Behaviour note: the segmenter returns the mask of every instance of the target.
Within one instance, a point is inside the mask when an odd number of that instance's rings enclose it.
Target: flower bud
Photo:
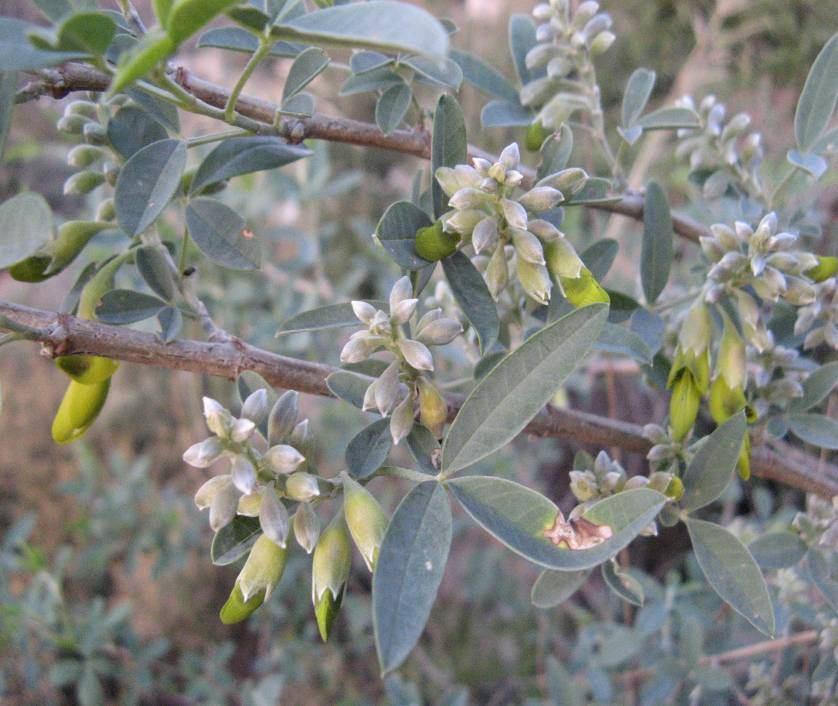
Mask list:
[[[90,428],[106,402],[110,384],[110,377],[98,383],[87,385],[71,380],[54,418],[51,429],[52,438],[56,443],[65,444],[75,441],[83,436]]]
[[[259,519],[261,528],[265,536],[280,547],[285,548],[289,529],[289,516],[286,507],[279,499],[273,485],[268,485],[262,491],[259,512]]]
[[[105,145],[108,141],[107,131],[102,125],[96,122],[90,121],[85,124],[82,129],[82,136],[86,143],[93,145]]]
[[[212,398],[203,397],[203,411],[206,421],[207,426],[214,434],[225,439],[228,435],[232,425],[232,416],[222,405]]]
[[[221,609],[219,615],[221,622],[226,625],[238,623],[243,621],[262,605],[265,597],[263,593],[258,593],[250,598],[250,600],[245,601],[238,583],[236,582],[230,596]]]
[[[471,209],[480,209],[492,203],[493,196],[478,188],[472,187],[466,187],[458,190],[449,198],[449,207],[460,210]]]
[[[109,198],[103,200],[98,204],[95,215],[95,220],[99,222],[110,222],[114,221],[116,216],[114,199]]]
[[[603,31],[594,38],[590,45],[590,53],[594,56],[598,56],[605,53],[613,44],[616,39],[615,34],[609,31]]]
[[[509,199],[501,199],[501,208],[505,219],[510,227],[526,230],[527,224],[527,216],[526,211],[522,205],[516,201]]]
[[[214,436],[208,438],[189,447],[184,453],[182,457],[185,462],[190,465],[197,468],[207,468],[219,459],[224,450],[220,440]]]
[[[372,572],[375,567],[380,546],[386,530],[388,522],[387,518],[377,501],[368,490],[351,478],[347,473],[343,472],[341,476],[343,482],[344,500],[344,512],[346,523],[355,544],[362,556],[368,569]]]
[[[444,167],[438,168],[435,173],[435,177],[440,186],[447,196],[451,196],[460,189],[469,186],[475,186],[480,182],[480,177],[475,169],[467,165],[459,165],[454,168]]]
[[[305,550],[307,554],[311,554],[314,550],[320,535],[320,522],[318,517],[309,503],[301,503],[298,507],[293,520],[293,527],[294,535],[299,545]]]
[[[390,422],[390,431],[395,445],[398,445],[400,441],[410,433],[414,423],[414,406],[415,398],[411,390],[392,412]]]
[[[513,242],[518,258],[534,264],[541,265],[545,265],[544,252],[541,241],[534,235],[528,231],[512,228],[512,235]]]
[[[349,536],[342,513],[338,513],[322,534],[315,548],[312,563],[312,599],[319,631],[324,643],[327,639],[342,602],[351,565],[351,548]]]
[[[573,167],[564,169],[540,179],[537,184],[538,187],[545,186],[551,187],[565,194],[570,193],[574,193],[584,186],[588,179],[588,175],[586,171],[577,167]]]
[[[101,148],[84,144],[79,144],[72,148],[67,156],[67,164],[78,169],[83,169],[93,164],[106,156],[106,152]]]
[[[664,443],[667,439],[665,430],[658,424],[648,424],[644,425],[642,435],[647,439],[653,443],[658,444]]]
[[[271,411],[268,422],[268,438],[270,443],[275,444],[284,440],[292,431],[296,423],[298,416],[298,393],[292,390],[284,393],[277,401]]]
[[[273,590],[279,582],[285,567],[287,551],[269,539],[266,535],[262,535],[256,541],[251,550],[247,560],[238,577],[236,582],[241,591],[245,603],[257,594],[263,594],[263,599],[268,599]]]
[[[295,448],[289,445],[283,444],[272,446],[265,454],[264,459],[270,470],[277,474],[289,474],[296,470],[305,460],[305,457]]]
[[[262,500],[262,494],[259,492],[254,492],[249,494],[240,496],[237,505],[237,514],[249,517],[258,517],[260,512]]]
[[[536,264],[527,261],[520,257],[517,259],[517,272],[518,278],[523,288],[530,297],[540,304],[548,304],[552,286],[547,269],[544,265]]]
[[[247,494],[252,493],[255,488],[257,479],[256,470],[252,462],[243,454],[236,454],[232,460],[231,469],[231,476],[233,484],[240,493]]]
[[[837,274],[838,274],[838,257],[826,256],[816,256],[818,261],[818,265],[806,271],[805,275],[815,282],[818,283],[822,282]]]
[[[452,341],[463,332],[463,327],[458,321],[446,317],[435,319],[435,320],[420,328],[418,326],[416,336],[419,341],[428,345],[446,345]]]
[[[216,532],[231,522],[235,518],[238,501],[238,493],[229,476],[227,476],[228,483],[220,483],[216,489],[209,506],[209,523],[212,530]]]
[[[503,149],[499,157],[499,162],[506,170],[517,169],[520,163],[520,154],[518,144],[513,142]]]
[[[447,419],[447,405],[444,398],[435,386],[427,378],[422,377],[418,379],[419,399],[419,421],[432,432],[436,438],[441,438],[444,425]]]
[[[219,491],[227,487],[231,484],[231,478],[229,474],[225,474],[212,477],[202,484],[194,496],[194,500],[196,507],[200,510],[204,510],[210,508],[214,499]]]
[[[61,132],[71,135],[81,135],[84,127],[89,121],[89,119],[80,115],[68,115],[64,114],[56,123],[56,129]]]
[[[485,250],[489,250],[496,246],[499,236],[496,217],[486,217],[477,223],[472,232],[472,243],[474,247],[475,253],[479,254]]]
[[[526,209],[530,211],[537,212],[545,211],[551,209],[564,199],[562,192],[550,186],[537,186],[532,189],[519,198],[519,203]]]
[[[320,495],[320,491],[317,477],[306,472],[296,472],[287,477],[285,492],[288,498],[300,502],[307,502]]]
[[[105,181],[105,175],[99,171],[92,171],[89,170],[76,173],[67,179],[64,183],[63,191],[64,195],[82,195],[90,192],[102,185]]]
[[[597,303],[610,303],[610,298],[607,292],[602,288],[588,269],[582,266],[579,277],[575,278],[559,277],[559,283],[567,300],[575,307],[582,307]]]
[[[444,229],[448,232],[454,231],[464,237],[470,238],[473,231],[477,224],[487,216],[486,212],[482,210],[473,209],[453,211],[450,216],[444,216]]]
[[[505,288],[508,282],[508,266],[504,248],[502,247],[497,247],[491,257],[485,272],[485,278],[489,291],[496,301]]]
[[[404,358],[410,366],[417,370],[430,371],[434,370],[433,358],[429,349],[422,343],[408,339],[400,339],[397,343],[399,349]]]
[[[701,399],[701,393],[694,380],[692,373],[688,369],[683,369],[672,386],[672,395],[670,401],[670,422],[672,429],[672,436],[674,440],[681,441],[685,438],[693,427],[698,413]]]
[[[236,443],[244,443],[252,434],[256,427],[255,423],[250,419],[240,418],[242,419],[234,419],[230,429],[230,439]]]
[[[399,302],[394,309],[391,309],[391,322],[395,325],[400,325],[405,323],[408,321],[415,311],[419,300],[411,297],[410,299],[405,299]]]
[[[248,395],[243,404],[241,413],[243,418],[250,420],[255,424],[260,424],[268,412],[269,403],[267,389],[261,388]]]
[[[579,502],[586,502],[598,497],[597,483],[594,474],[589,471],[570,471],[569,475],[570,479],[570,490]]]
[[[624,490],[629,490],[646,487],[649,485],[649,479],[644,476],[637,475],[632,477],[627,480],[624,486]]]
[[[458,234],[445,231],[443,222],[441,218],[430,225],[417,230],[414,246],[417,254],[427,260],[433,262],[444,259],[456,252],[460,243],[460,238]]]
[[[558,237],[547,242],[544,246],[547,267],[552,274],[559,278],[577,279],[584,268],[584,264],[571,243],[565,237]]]
[[[358,363],[365,360],[381,346],[382,342],[381,337],[373,335],[366,331],[363,331],[358,334],[354,334],[344,346],[340,354],[340,359],[342,363]]]

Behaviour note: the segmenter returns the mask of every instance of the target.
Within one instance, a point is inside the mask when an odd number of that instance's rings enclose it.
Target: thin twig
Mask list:
[[[332,396],[324,380],[336,369],[323,364],[296,359],[269,352],[230,336],[225,340],[206,342],[179,340],[167,344],[152,334],[80,319],[76,317],[0,301],[0,329],[21,328],[33,332],[32,339],[41,343],[48,355],[91,354],[128,362],[162,368],[184,370],[232,379],[245,370],[257,372],[274,386],[322,396]],[[647,453],[651,443],[643,437],[641,426],[576,410],[547,406],[524,428],[524,433],[541,437],[557,437],[602,447],[617,446],[628,452]],[[755,475],[827,497],[838,494],[838,467],[825,462],[819,473],[817,459],[775,440],[773,449],[763,445],[755,447],[752,453],[752,468]],[[450,419],[455,416],[463,401],[463,395],[447,395]]]

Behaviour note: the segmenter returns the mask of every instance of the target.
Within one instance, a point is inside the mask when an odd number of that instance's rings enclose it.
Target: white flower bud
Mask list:
[[[741,242],[735,231],[725,224],[713,224],[710,228],[713,235],[725,251],[734,250],[738,250]]]
[[[212,477],[201,485],[195,495],[194,500],[196,507],[200,510],[204,510],[210,507],[217,493],[231,484],[231,479],[229,474],[225,474]]]
[[[203,397],[203,409],[208,429],[217,435],[225,439],[228,434],[232,422],[232,416],[222,405],[212,398]]]
[[[268,434],[269,442],[273,444],[280,442],[292,431],[296,422],[298,415],[298,400],[299,394],[295,391],[291,390],[284,393],[277,401],[271,411],[268,422]]]
[[[363,323],[369,326],[377,310],[369,303],[364,301],[352,301],[351,304],[353,311],[357,319]]]
[[[493,254],[486,269],[485,278],[488,288],[494,299],[497,300],[500,294],[505,288],[508,282],[508,267],[504,247],[498,247]]]
[[[414,398],[412,390],[397,407],[393,411],[390,422],[390,431],[394,444],[398,445],[400,441],[410,433],[414,423]]]
[[[231,476],[233,484],[239,492],[246,495],[252,493],[255,488],[257,479],[256,470],[252,462],[244,454],[238,454],[232,459],[231,470]]]
[[[551,223],[542,219],[536,219],[528,221],[527,229],[541,240],[546,243],[563,237],[563,234]]]
[[[389,297],[389,308],[391,315],[397,308],[400,303],[405,300],[411,299],[413,294],[413,289],[409,276],[405,276],[398,279],[391,289]]]
[[[224,450],[220,440],[214,436],[208,438],[189,447],[183,455],[183,460],[188,464],[197,468],[205,468],[209,466],[219,459]]]
[[[506,170],[517,169],[520,163],[520,153],[517,143],[512,143],[504,148],[499,157],[499,161]]]
[[[362,407],[362,411],[368,411],[376,408],[375,399],[375,393],[378,382],[378,378],[369,384],[365,392]]]
[[[480,253],[484,251],[492,248],[497,244],[499,236],[496,218],[491,216],[483,219],[475,226],[472,232],[472,243],[476,253]]]
[[[459,334],[463,332],[463,327],[458,321],[448,318],[439,318],[417,331],[417,340],[428,345],[446,345],[455,339]]]
[[[340,352],[340,359],[342,363],[357,363],[365,360],[380,347],[383,341],[380,336],[374,336],[363,330],[358,337],[353,335]]]
[[[300,502],[306,502],[320,495],[319,485],[316,477],[311,474],[304,472],[296,472],[287,477],[285,493],[292,500]]]
[[[375,406],[381,415],[385,416],[390,413],[397,400],[399,391],[399,378],[400,364],[398,360],[394,360],[379,377],[375,385],[374,393]]]
[[[501,205],[502,211],[506,220],[510,227],[523,229],[524,231],[527,227],[527,216],[526,211],[522,205],[516,201],[508,199],[501,199]]]
[[[209,507],[209,520],[210,526],[213,531],[217,531],[231,522],[235,518],[238,501],[238,494],[231,481],[226,484],[220,485],[215,494]]]
[[[408,321],[413,314],[417,307],[418,299],[405,299],[398,303],[395,309],[391,309],[391,322],[396,325],[401,325]]]
[[[233,420],[230,431],[230,438],[237,443],[242,443],[248,439],[254,431],[257,425],[251,419],[245,418],[241,418]]]
[[[268,393],[266,389],[260,388],[249,395],[244,402],[242,408],[242,417],[252,420],[255,424],[259,424],[267,414],[269,405]]]
[[[444,228],[446,232],[455,232],[460,234],[465,237],[470,237],[472,232],[475,227],[482,219],[486,217],[486,212],[478,209],[466,209],[466,210],[451,211],[452,215],[444,217]]]
[[[700,236],[699,240],[702,251],[711,263],[715,263],[719,261],[724,254],[724,252],[719,242],[715,238],[707,236]]]
[[[512,231],[512,238],[516,253],[519,258],[535,264],[541,265],[545,264],[544,253],[541,242],[537,237],[528,231],[515,228]]]
[[[249,517],[258,517],[261,506],[262,498],[262,494],[259,492],[253,492],[249,494],[240,496],[237,508],[237,514]]]
[[[431,352],[424,344],[417,341],[406,339],[400,339],[397,344],[400,351],[409,365],[418,370],[432,371],[434,366]]]
[[[517,270],[518,278],[522,286],[528,295],[537,302],[545,305],[549,302],[552,285],[546,266],[529,262],[519,257],[517,263]]]
[[[247,560],[238,577],[237,584],[241,591],[244,603],[264,590],[264,600],[268,599],[271,593],[281,578],[284,569],[286,558],[286,550],[269,539],[266,535],[261,535],[253,546]]]
[[[272,447],[267,451],[264,457],[264,461],[273,472],[279,474],[287,474],[291,473],[295,470],[305,461],[305,457],[295,448],[289,445],[284,444],[280,444]]]
[[[424,329],[427,325],[443,316],[442,308],[435,308],[430,310],[420,318],[417,324],[416,329],[417,334]]]
[[[293,522],[293,527],[294,535],[299,545],[305,550],[307,554],[311,554],[316,545],[320,535],[320,520],[309,503],[301,503],[296,511]]]
[[[530,211],[537,212],[548,210],[556,205],[564,199],[562,192],[554,188],[547,186],[540,186],[532,189],[519,198],[519,203],[526,209]]]
[[[449,200],[449,205],[453,208],[460,210],[467,209],[478,209],[482,208],[490,203],[492,199],[492,195],[472,186],[460,189],[451,196]]]
[[[457,165],[455,168],[443,167],[438,168],[435,174],[437,181],[447,196],[451,196],[461,188],[472,186],[476,186],[480,181],[481,177],[475,169],[467,165]]]
[[[261,493],[262,498],[259,513],[260,528],[269,539],[280,547],[285,548],[289,529],[290,521],[287,509],[279,499],[273,486],[267,486]]]
[[[304,419],[295,426],[289,438],[290,445],[298,448],[308,441],[309,433],[309,419]]]

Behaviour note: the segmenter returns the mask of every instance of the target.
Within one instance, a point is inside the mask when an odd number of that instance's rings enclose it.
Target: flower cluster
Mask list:
[[[382,311],[363,301],[353,301],[352,306],[357,318],[366,328],[353,334],[341,351],[340,360],[344,363],[360,363],[379,351],[388,351],[394,359],[367,389],[363,403],[363,410],[377,409],[382,416],[390,416],[390,429],[393,441],[397,444],[410,433],[414,423],[415,406],[418,399],[420,422],[439,437],[447,417],[447,406],[443,397],[426,374],[434,370],[434,362],[429,346],[448,344],[464,331],[460,322],[444,316],[441,309],[434,309],[421,316],[413,329],[412,338],[406,335],[404,329],[416,312],[418,300],[414,297],[410,280],[406,275],[396,282],[389,295],[389,312]]]
[[[525,84],[519,93],[522,105],[539,110],[535,122],[550,130],[558,130],[576,109],[599,110],[599,90],[594,81],[589,91],[572,91],[573,83],[567,80],[571,75],[584,73],[591,57],[604,53],[614,42],[615,36],[610,30],[612,21],[608,13],[599,13],[599,3],[590,0],[583,2],[573,11],[569,0],[550,0],[550,2],[537,4],[532,13],[539,23],[536,30],[537,44],[527,53],[525,60],[528,70],[538,73],[539,77]]]
[[[738,113],[725,122],[726,107],[711,95],[703,98],[697,107],[691,96],[684,96],[677,102],[677,106],[694,111],[699,116],[700,128],[681,128],[677,134],[681,141],[676,149],[676,156],[688,159],[691,171],[710,174],[703,183],[703,194],[706,199],[713,199],[722,196],[732,184],[742,192],[756,198],[761,198],[763,189],[758,172],[763,158],[762,137],[760,133],[748,131],[751,119],[747,113]]]
[[[707,288],[706,297],[707,301],[718,301],[723,295],[750,286],[758,296],[766,301],[777,302],[780,298],[797,307],[812,303],[815,298],[815,288],[806,273],[819,265],[818,258],[811,253],[797,249],[798,236],[788,232],[777,232],[778,217],[773,211],[763,217],[755,229],[745,222],[737,221],[732,228],[723,224],[716,224],[711,227],[712,236],[701,237],[701,247],[708,260],[713,264],[708,274],[712,284]]]
[[[229,460],[229,472],[213,476],[201,486],[194,497],[198,509],[209,509],[209,522],[213,531],[219,531],[237,516],[258,517],[262,534],[250,551],[249,556],[236,581],[233,592],[221,612],[222,621],[238,622],[259,607],[280,580],[284,566],[289,532],[292,526],[297,542],[309,553],[315,548],[320,532],[319,520],[308,503],[321,494],[321,479],[303,469],[307,461],[298,449],[306,446],[308,435],[308,420],[298,421],[298,393],[290,391],[281,396],[269,413],[267,390],[261,389],[248,396],[242,407],[241,416],[237,418],[215,400],[204,397],[204,416],[212,436],[191,446],[183,455],[184,461],[197,468],[206,468],[223,459]],[[298,503],[293,521],[283,500]],[[267,416],[267,438],[258,429]]]
[[[493,163],[481,158],[475,158],[472,166],[440,167],[436,173],[436,178],[449,200],[450,211],[442,216],[443,227],[446,232],[458,234],[464,244],[473,246],[474,264],[483,274],[489,290],[496,301],[509,284],[512,271],[526,294],[541,305],[549,302],[552,286],[551,273],[555,276],[568,299],[576,305],[602,300],[605,295],[562,232],[547,220],[530,216],[548,211],[564,201],[567,194],[572,194],[583,187],[588,177],[584,170],[576,168],[566,169],[543,178],[531,189],[519,196],[514,196],[524,178],[518,169],[520,161],[518,145],[514,142],[503,150],[497,162]]]
[[[796,335],[806,334],[804,341],[804,348],[809,349],[824,343],[838,351],[838,277],[832,276],[814,285],[814,294],[812,301],[798,310],[794,331]]]
[[[618,461],[612,460],[605,451],[600,451],[590,469],[577,469],[569,472],[571,491],[580,504],[570,513],[570,519],[578,517],[594,502],[626,490],[642,487],[648,487],[666,495],[672,500],[678,500],[683,494],[683,485],[679,477],[670,472],[655,471],[648,476],[636,476],[628,477],[625,470]],[[654,522],[640,534],[649,535],[657,535],[657,524]]]

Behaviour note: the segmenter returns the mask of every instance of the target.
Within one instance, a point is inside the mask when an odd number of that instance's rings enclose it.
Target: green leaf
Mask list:
[[[607,179],[599,177],[588,178],[582,189],[568,196],[563,205],[568,206],[619,201],[621,197],[617,196],[609,195],[611,188],[611,182]]]
[[[478,335],[481,353],[489,351],[497,340],[499,334],[500,324],[495,303],[490,294],[483,278],[466,255],[458,251],[442,261],[444,272],[456,300]]]
[[[334,395],[360,409],[363,405],[363,401],[366,390],[372,381],[370,377],[347,371],[339,370],[329,375],[326,379],[327,386]]]
[[[648,113],[637,120],[635,124],[646,130],[679,129],[699,128],[701,126],[698,115],[693,111],[687,108],[674,107],[670,108],[662,108]]]
[[[302,146],[290,145],[277,137],[235,137],[225,140],[210,152],[198,167],[190,186],[190,193],[194,195],[213,185],[240,175],[264,170],[275,169],[311,155],[312,151]]]
[[[597,241],[580,254],[580,258],[596,280],[601,281],[605,278],[611,268],[619,250],[619,245],[617,241],[609,238],[605,238]]]
[[[623,600],[631,604],[641,607],[644,605],[645,597],[643,586],[629,571],[620,569],[616,566],[614,561],[607,561],[601,565],[601,572],[603,579],[610,589],[619,597]]]
[[[30,42],[27,36],[30,32],[40,29],[38,25],[10,17],[0,17],[0,71],[5,72],[36,70],[87,56],[84,52],[72,51],[47,51],[35,48]]]
[[[165,26],[167,33],[176,44],[180,44],[208,23],[218,15],[239,2],[241,0],[175,0],[169,12]]]
[[[105,702],[105,698],[100,680],[90,663],[86,660],[79,679],[76,685],[76,696],[80,706],[102,706]]]
[[[0,204],[0,268],[6,268],[33,255],[50,241],[52,228],[52,216],[50,208],[45,199],[39,194],[32,192],[23,192]]]
[[[180,122],[177,108],[173,104],[168,103],[157,97],[146,92],[140,88],[132,88],[124,92],[131,98],[131,100],[148,113],[152,118],[169,130],[180,132]]]
[[[60,24],[57,31],[57,49],[64,51],[77,51],[95,55],[103,55],[110,45],[117,31],[117,26],[111,18],[99,12],[82,12],[71,15]]]
[[[442,468],[447,475],[473,464],[495,452],[513,439],[550,400],[566,379],[587,354],[599,336],[607,317],[608,306],[594,305],[576,310],[540,330],[500,362],[477,384],[463,404],[448,433],[443,450]]]
[[[295,59],[290,69],[284,85],[282,98],[283,102],[301,91],[328,67],[330,60],[329,56],[321,49],[316,47],[309,47],[300,53]]]
[[[614,556],[652,522],[666,502],[665,496],[645,487],[624,491],[595,503],[582,514],[583,518],[598,525],[605,524],[611,526],[612,538],[590,548],[573,550],[558,547],[545,536],[545,532],[554,524],[558,511],[557,506],[547,498],[534,490],[509,480],[485,476],[466,476],[445,481],[446,486],[474,521],[512,550],[535,564],[548,568],[563,571],[589,569]]]
[[[294,95],[284,101],[281,106],[281,113],[284,115],[289,115],[306,117],[310,117],[314,114],[316,102],[315,96],[307,92],[302,92]]]
[[[556,607],[572,596],[586,581],[592,572],[588,569],[574,571],[562,571],[544,570],[535,581],[531,591],[531,604],[538,608],[545,609]]]
[[[787,152],[787,161],[794,166],[799,168],[807,172],[817,180],[828,170],[828,163],[826,159],[816,154],[809,153],[803,154],[796,150],[792,149]]]
[[[388,135],[398,128],[405,116],[411,103],[412,92],[410,86],[403,81],[386,89],[378,99],[375,108],[375,120],[378,127],[384,134]]]
[[[761,632],[773,638],[775,627],[775,621],[772,603],[763,575],[748,549],[733,535],[721,526],[708,522],[691,518],[685,520],[697,560],[708,582],[720,597]]]
[[[232,521],[223,527],[215,534],[212,542],[210,555],[213,564],[219,566],[229,565],[247,553],[262,533],[258,517],[250,517],[237,515]]]
[[[690,462],[683,479],[685,490],[681,503],[684,509],[691,512],[709,504],[720,496],[730,481],[740,453],[747,428],[744,412],[739,412],[711,433],[702,444]]]
[[[259,244],[241,216],[223,203],[214,199],[200,197],[190,200],[186,210],[186,222],[190,235],[200,250],[211,260],[225,267],[242,270],[258,269],[261,263],[261,253]]]
[[[652,352],[644,340],[631,330],[611,323],[606,323],[599,338],[594,346],[595,350],[613,354],[626,356],[644,365],[652,364]]]
[[[418,484],[399,504],[383,539],[372,582],[372,608],[375,639],[382,673],[390,672],[404,661],[420,637],[428,618],[444,573],[452,535],[452,520],[449,502],[443,489],[435,480]]]
[[[35,4],[47,18],[53,22],[58,22],[73,11],[73,7],[70,5],[69,0],[33,0]]]
[[[645,108],[654,86],[656,78],[655,72],[644,68],[638,68],[631,75],[626,86],[621,109],[621,124],[624,129],[633,127]]]
[[[153,31],[145,35],[142,40],[130,49],[120,54],[116,71],[110,85],[109,93],[114,94],[121,92],[135,81],[146,75],[154,68],[163,62],[175,51],[176,47],[172,39],[168,35]]]
[[[766,533],[749,544],[748,548],[758,565],[763,569],[779,569],[792,567],[798,563],[806,553],[807,545],[799,536],[788,531],[778,531]]]
[[[433,85],[446,87],[456,91],[461,87],[463,79],[462,71],[457,63],[450,59],[446,59],[441,62],[418,56],[402,58],[401,63],[408,66],[416,72],[416,80]]]
[[[806,559],[810,577],[832,609],[838,612],[838,562],[835,551],[826,551],[813,547],[808,551]]]
[[[514,14],[509,18],[508,31],[508,42],[511,56],[521,85],[525,85],[544,72],[530,71],[526,66],[526,54],[537,44],[535,23],[529,15]]]
[[[119,110],[114,117],[109,120],[107,127],[107,133],[109,141],[114,148],[123,158],[128,159],[145,146],[167,138],[168,134],[165,128],[146,111],[133,106],[126,106]]]
[[[384,68],[367,72],[360,74],[353,74],[343,83],[339,91],[339,96],[346,96],[375,91],[383,91],[395,85],[405,83],[403,78],[385,66]]]
[[[149,287],[153,291],[165,301],[171,301],[175,295],[176,290],[172,268],[162,246],[152,245],[139,246],[135,251],[135,264],[141,276]]]
[[[198,40],[197,47],[202,48],[216,48],[252,54],[259,48],[259,40],[254,34],[238,27],[224,27],[207,30]],[[274,44],[268,56],[292,58],[298,55],[303,48],[299,45],[281,41]]]
[[[392,436],[389,428],[390,422],[389,418],[381,418],[364,428],[350,440],[345,452],[345,461],[350,474],[357,479],[364,479],[370,476],[382,466],[386,460],[392,446]]]
[[[156,297],[132,290],[116,289],[105,293],[96,309],[96,317],[101,321],[108,324],[121,325],[130,324],[156,316],[166,306],[165,302]]]
[[[838,98],[838,34],[834,34],[819,53],[809,72],[798,102],[794,118],[794,128],[797,145],[801,152],[808,152],[827,127],[834,112]]]
[[[807,443],[829,450],[838,450],[838,421],[824,415],[811,413],[794,413],[787,416],[789,427],[796,436]]]
[[[669,277],[673,253],[673,226],[666,194],[657,182],[651,181],[647,184],[643,211],[644,227],[641,256],[641,282],[648,305],[654,303],[665,287]]]
[[[164,343],[168,343],[174,340],[181,333],[183,322],[183,318],[179,309],[171,306],[167,306],[157,314],[157,318],[160,328],[160,337]]]
[[[418,229],[430,226],[432,222],[426,213],[409,201],[400,201],[389,206],[379,221],[376,232],[378,238],[384,248],[395,262],[406,269],[413,270],[418,270],[432,264],[418,255],[415,250],[415,239]]]
[[[353,310],[351,302],[338,304],[327,305],[297,314],[284,321],[277,332],[277,336],[310,331],[338,328],[361,325]],[[375,300],[364,300],[378,309],[387,309],[387,303]]]
[[[420,472],[430,475],[436,476],[438,472],[437,464],[434,459],[438,459],[440,447],[439,442],[430,430],[419,424],[414,424],[406,440],[408,450],[416,463]]]
[[[432,141],[431,174],[435,175],[438,168],[443,167],[453,167],[467,162],[467,140],[465,122],[461,107],[454,96],[443,94],[438,100],[434,115]],[[432,177],[432,189],[435,217],[438,218],[447,210],[448,200],[436,179]]]
[[[817,405],[824,400],[838,384],[838,360],[823,365],[811,373],[803,384],[803,396],[792,400],[789,405],[789,410],[793,412],[803,412]]]
[[[466,80],[480,90],[487,94],[506,101],[514,103],[518,103],[518,91],[505,76],[500,73],[492,66],[481,59],[467,52],[455,49],[451,49],[449,53],[451,59],[459,65]]]
[[[152,224],[162,212],[178,190],[186,163],[187,150],[186,143],[180,140],[166,139],[151,144],[141,149],[131,156],[122,168],[116,183],[114,198],[117,221],[126,234],[132,237],[142,232]]]
[[[483,107],[480,117],[482,126],[486,128],[528,126],[532,121],[534,116],[531,110],[516,102],[504,100],[492,100]]]
[[[369,2],[341,5],[308,13],[274,27],[272,33],[276,38],[318,45],[373,49],[394,53],[408,52],[436,58],[444,58],[448,49],[448,35],[441,23],[426,11],[418,7],[404,3],[385,0],[373,0]]]
[[[17,76],[16,72],[6,72],[0,71],[0,161],[2,161],[5,143],[9,130],[15,105],[15,96],[17,88]]]

